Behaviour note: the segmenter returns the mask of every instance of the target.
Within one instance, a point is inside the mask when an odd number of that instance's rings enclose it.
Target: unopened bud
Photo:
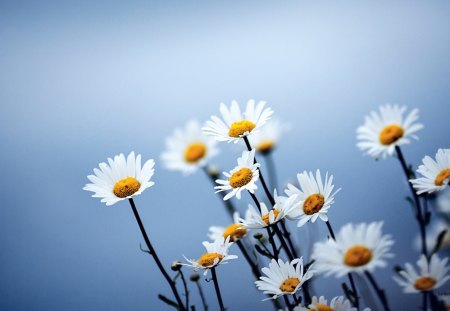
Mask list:
[[[193,282],[197,282],[200,278],[200,275],[196,273],[195,273],[190,276],[190,280]]]
[[[173,271],[177,271],[181,270],[182,266],[181,262],[177,260],[173,262],[171,266],[171,268]]]
[[[252,236],[256,239],[259,240],[263,238],[263,234],[261,233],[256,233]]]

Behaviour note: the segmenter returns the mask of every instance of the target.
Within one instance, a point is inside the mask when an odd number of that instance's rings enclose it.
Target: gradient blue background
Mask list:
[[[168,308],[156,298],[157,293],[171,294],[153,261],[139,250],[141,235],[126,201],[107,208],[82,189],[92,169],[109,156],[133,150],[157,161],[154,187],[135,200],[151,238],[166,265],[184,255],[193,258],[201,254],[209,225],[227,225],[227,216],[206,177],[200,172],[188,178],[163,170],[159,158],[166,136],[193,116],[201,121],[218,112],[218,104],[236,99],[244,104],[249,98],[265,99],[275,111],[277,117],[290,122],[294,128],[283,140],[275,155],[281,181],[291,180],[298,171],[320,168],[334,173],[336,185],[343,188],[329,214],[336,229],[347,222],[385,220],[385,232],[395,235],[395,256],[389,266],[418,259],[410,240],[418,231],[404,197],[408,192],[400,167],[395,159],[377,162],[360,154],[355,145],[355,130],[369,111],[389,101],[420,108],[420,119],[426,128],[419,133],[421,140],[404,148],[406,158],[417,166],[425,154],[433,155],[439,147],[449,147],[450,81],[450,1],[440,1],[209,1],[120,2],[106,1],[0,1],[0,154],[2,198],[0,212],[0,305],[2,310],[164,310]],[[225,303],[231,310],[270,309],[271,304],[259,302],[263,297],[254,287],[252,277],[243,259],[222,267],[219,271]],[[388,268],[374,273],[386,289],[393,308],[414,308],[421,302],[418,295],[403,295],[391,278],[392,270]],[[225,169],[231,169],[240,150],[222,142],[219,146],[224,153],[213,161]],[[318,281],[317,288],[328,297],[341,294],[338,280],[329,278]],[[217,308],[212,284],[204,283],[212,310]],[[321,234],[325,237],[324,224],[317,222]]]

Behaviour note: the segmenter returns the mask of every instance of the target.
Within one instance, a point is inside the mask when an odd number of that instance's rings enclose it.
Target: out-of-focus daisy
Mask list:
[[[150,180],[154,173],[154,160],[152,159],[146,161],[141,168],[141,154],[135,156],[134,152],[131,152],[126,159],[124,154],[116,155],[114,159],[108,158],[108,164],[103,162],[98,165],[100,169],[94,168],[94,175],[86,176],[92,183],[86,184],[83,190],[94,192],[93,197],[97,197],[108,206],[116,203],[121,200],[128,199],[141,194],[146,189],[155,184]]]
[[[208,270],[221,264],[225,264],[229,260],[239,258],[235,255],[228,255],[228,249],[233,243],[231,242],[229,237],[225,239],[221,236],[212,243],[205,241],[201,244],[205,247],[207,252],[201,255],[199,259],[188,259],[184,257],[189,263],[184,265],[193,267],[196,272],[201,269],[205,270],[204,274],[206,275]]]
[[[304,311],[357,311],[357,308],[352,307],[350,301],[341,296],[334,297],[330,302],[330,304],[327,303],[327,299],[323,295],[318,298],[313,295],[311,303],[308,307],[301,307],[293,310]],[[370,311],[370,309],[366,309],[363,311]]]
[[[276,119],[273,119],[258,131],[249,136],[250,145],[258,152],[262,154],[267,154],[274,150],[277,145],[280,138],[282,134],[290,129],[289,125],[283,123]]]
[[[410,263],[405,263],[405,270],[400,271],[398,276],[394,276],[394,280],[401,286],[403,287],[404,293],[413,293],[431,291],[440,287],[450,279],[450,276],[446,275],[450,268],[447,264],[448,262],[448,257],[441,260],[438,255],[434,254],[428,263],[426,256],[422,254],[417,263],[419,270],[418,274]]]
[[[444,213],[450,213],[450,188],[448,188],[439,193],[439,194],[437,198],[437,208],[439,212]]]
[[[426,192],[431,193],[445,189],[449,186],[450,178],[450,149],[439,149],[436,155],[436,161],[429,156],[425,156],[422,161],[424,165],[420,165],[417,172],[424,176],[416,179],[411,179],[410,181],[416,190],[419,195]]]
[[[215,181],[220,185],[213,188],[217,190],[216,193],[219,192],[231,190],[228,194],[224,196],[223,200],[227,200],[234,196],[238,199],[242,198],[241,197],[241,193],[243,190],[247,190],[252,193],[257,189],[256,181],[259,179],[259,163],[254,163],[255,151],[254,149],[250,151],[243,151],[242,156],[239,158],[237,160],[238,165],[232,170],[229,173],[225,172],[222,173],[229,179],[224,180],[218,179]]]
[[[178,170],[185,174],[189,174],[195,172],[198,168],[206,165],[210,159],[218,153],[218,149],[216,147],[217,141],[209,137],[205,136],[200,127],[199,122],[192,120],[188,122],[184,128],[176,128],[173,135],[167,138],[166,143],[166,151],[160,155],[162,160],[163,160],[165,167],[171,170]]]
[[[262,268],[262,272],[267,276],[261,276],[259,281],[254,281],[258,289],[264,292],[264,294],[273,295],[272,297],[264,300],[275,299],[283,295],[293,295],[300,289],[303,284],[313,276],[313,271],[310,269],[304,274],[303,259],[301,258],[290,261],[285,262],[279,258],[278,263],[276,260],[272,259],[268,267]]]
[[[450,246],[450,226],[442,220],[438,220],[430,224],[429,228],[427,228],[426,241],[427,247],[427,251],[430,252],[434,249],[439,235],[443,230],[447,230],[447,232],[444,236],[443,241],[442,239],[441,249],[448,249]],[[421,239],[420,234],[417,234],[413,242],[414,247],[417,251],[421,251]]]
[[[445,308],[447,309],[445,310],[450,310],[450,294],[447,293],[443,293],[445,294],[438,295],[438,299],[443,303]]]
[[[410,138],[419,139],[414,133],[423,128],[422,124],[416,122],[418,119],[418,109],[414,109],[404,118],[404,114],[407,108],[404,106],[386,104],[379,108],[379,112],[371,111],[370,115],[365,117],[365,122],[363,126],[358,127],[357,132],[358,147],[364,152],[377,159],[381,157],[385,158],[393,155],[396,146],[410,143]]]
[[[209,232],[208,236],[211,240],[215,240],[221,237],[225,238],[229,238],[231,242],[235,242],[243,237],[247,234],[248,230],[239,222],[241,218],[238,212],[233,212],[233,223],[227,227],[212,226],[209,228],[210,234]],[[250,217],[249,216],[249,212],[247,209],[246,218]]]
[[[211,119],[206,122],[206,126],[202,128],[206,135],[210,135],[219,141],[226,141],[230,142],[233,141],[237,143],[239,139],[257,131],[263,126],[273,113],[272,108],[264,107],[266,103],[262,100],[255,105],[255,100],[249,100],[246,107],[245,112],[241,113],[240,107],[236,101],[233,101],[229,109],[224,103],[220,103],[220,110],[223,120],[222,120],[216,116],[212,116]]]
[[[340,190],[340,188],[333,193],[332,192],[334,188],[333,181],[333,174],[329,178],[327,171],[325,178],[325,182],[322,181],[320,170],[317,170],[315,178],[312,172],[304,172],[297,175],[300,189],[289,183],[285,192],[290,198],[293,197],[298,208],[292,209],[288,216],[291,219],[296,219],[300,218],[297,226],[300,227],[310,220],[314,223],[319,216],[324,221],[328,221],[327,211],[334,202],[334,197]]]
[[[353,224],[348,224],[343,227],[336,236],[336,241],[329,239],[327,241],[315,243],[312,256],[315,261],[315,267],[317,272],[321,272],[328,276],[333,274],[338,278],[350,272],[355,272],[362,273],[366,270],[370,272],[379,267],[385,267],[386,263],[385,259],[394,256],[389,253],[391,247],[394,243],[390,235],[383,235],[381,229],[384,223],[380,222],[373,222],[369,224],[363,223],[355,225]]]

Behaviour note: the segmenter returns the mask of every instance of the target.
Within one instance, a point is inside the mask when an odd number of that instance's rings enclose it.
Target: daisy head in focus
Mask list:
[[[297,175],[299,186],[300,184],[300,189],[289,183],[285,192],[290,198],[293,198],[294,203],[296,206],[288,215],[289,219],[299,219],[298,226],[299,228],[309,221],[314,222],[319,218],[324,221],[328,221],[327,211],[334,202],[335,195],[341,190],[340,188],[333,192],[334,187],[333,182],[333,175],[329,176],[327,171],[324,182],[321,176],[320,170],[317,170],[315,177],[312,172],[308,172],[305,171]]]
[[[383,222],[373,222],[369,224],[363,223],[355,225],[350,224],[343,226],[336,236],[336,242],[332,239],[322,242],[318,242],[314,245],[312,257],[315,261],[315,268],[318,272],[323,273],[327,276],[334,274],[337,277],[341,277],[350,272],[355,272],[362,273],[366,271],[372,272],[376,267],[385,267],[387,264],[385,260],[394,256],[389,252],[391,247],[394,243],[390,235],[383,235],[382,230]]]
[[[357,308],[353,307],[348,299],[343,296],[339,296],[335,297],[331,300],[329,305],[327,299],[323,296],[317,297],[313,295],[311,303],[306,307],[300,307],[293,310],[296,311],[357,311]],[[367,307],[364,311],[371,311]]]
[[[304,271],[303,258],[298,258],[291,261],[287,261],[285,262],[281,259],[276,260],[272,259],[268,267],[263,267],[262,271],[266,276],[261,276],[259,280],[255,282],[257,288],[267,295],[272,295],[272,297],[263,300],[276,299],[281,296],[286,295],[293,295],[298,291],[305,282],[312,278],[313,274],[311,268],[305,273]]]
[[[196,171],[200,167],[204,167],[209,162],[211,158],[218,154],[218,150],[216,147],[217,141],[205,135],[201,129],[199,124],[196,120],[191,120],[186,124],[184,128],[176,128],[172,135],[166,139],[166,151],[160,155],[164,165],[167,169],[180,171],[184,174],[190,174]]]
[[[252,193],[257,189],[256,183],[259,178],[259,163],[254,163],[255,153],[255,149],[249,151],[243,151],[242,156],[237,159],[237,165],[234,169],[229,172],[222,172],[228,178],[224,180],[220,179],[216,179],[216,183],[220,185],[213,187],[217,190],[216,193],[219,192],[232,190],[224,196],[223,200],[227,200],[234,196],[238,199],[241,199],[241,191],[247,190]]]
[[[194,268],[194,271],[197,271],[201,269],[205,270],[204,274],[206,275],[209,269],[213,268],[221,264],[225,264],[229,260],[235,259],[239,258],[235,255],[228,255],[229,248],[233,243],[231,242],[229,237],[225,239],[223,237],[219,237],[211,243],[206,241],[202,243],[206,249],[206,253],[202,254],[199,259],[188,259],[184,257],[190,264],[182,264]]]
[[[357,132],[358,148],[369,155],[376,159],[383,158],[383,159],[393,155],[396,146],[409,144],[412,138],[417,140],[416,132],[423,128],[422,124],[416,122],[418,119],[418,109],[414,109],[405,116],[404,115],[407,108],[404,106],[385,104],[387,105],[380,106],[379,111],[371,111],[370,115],[366,116],[364,125],[358,127]]]
[[[107,206],[112,205],[122,200],[131,198],[140,194],[146,189],[154,185],[151,179],[154,173],[154,159],[147,160],[141,167],[141,154],[135,156],[135,152],[131,152],[126,159],[124,154],[116,155],[113,159],[108,157],[108,163],[103,162],[99,164],[99,168],[94,168],[94,174],[86,177],[92,182],[84,186],[83,190],[93,192],[93,197],[101,198],[101,202],[105,203]]]
[[[265,155],[271,153],[275,149],[282,134],[290,130],[291,126],[283,123],[277,119],[272,119],[263,127],[258,131],[249,136],[249,141],[252,148],[255,148],[258,153]]]
[[[398,272],[399,276],[394,276],[394,280],[403,288],[404,293],[414,293],[432,291],[444,285],[450,278],[450,276],[446,275],[450,268],[447,264],[448,262],[448,257],[441,260],[438,255],[433,254],[429,262],[423,253],[417,262],[417,266],[420,267],[418,273],[410,263],[405,263],[405,269]]]
[[[423,177],[418,178],[410,180],[418,195],[425,193],[431,193],[443,190],[449,187],[450,179],[450,149],[439,149],[436,154],[435,160],[428,156],[425,156],[422,161],[423,163],[417,170]]]
[[[239,105],[236,101],[232,101],[231,105],[229,108],[223,103],[220,104],[220,111],[223,119],[213,115],[211,118],[202,129],[206,135],[212,136],[217,140],[237,143],[241,137],[245,137],[259,130],[270,118],[273,113],[272,109],[265,106],[265,101],[260,101],[256,104],[254,100],[249,100],[246,107],[245,111],[241,112]]]
[[[239,222],[241,218],[238,212],[234,212],[233,217],[233,223],[226,227],[212,226],[209,228],[209,232],[208,237],[213,241],[217,239],[222,237],[226,239],[229,238],[231,242],[235,242],[243,238],[247,234],[248,230]],[[246,218],[249,217],[249,211],[247,210]]]

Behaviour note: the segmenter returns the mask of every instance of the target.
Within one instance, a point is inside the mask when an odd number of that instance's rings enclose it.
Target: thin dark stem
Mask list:
[[[424,311],[428,311],[428,292],[424,291],[422,294],[423,302],[422,300],[423,305],[423,309]]]
[[[225,192],[218,192],[217,194],[221,199],[231,219],[233,219],[233,215],[236,210],[231,200],[223,200],[223,199],[225,196]],[[208,168],[204,167],[203,166],[203,170],[205,174],[206,174],[208,178],[215,187],[216,183],[216,181],[215,183],[216,178],[208,172]]]
[[[252,198],[260,213],[261,213],[261,207],[260,203],[256,197],[255,194],[249,191],[248,192]]]
[[[200,282],[196,281],[198,282],[194,282],[198,285],[197,286],[201,300],[203,307],[204,311],[207,311],[208,310],[208,306],[206,302],[205,296],[204,295],[203,290],[201,286]]]
[[[290,260],[294,260],[295,258],[291,252],[282,234],[279,229],[277,224],[276,223],[273,227],[273,229],[275,232],[282,246],[286,253],[286,254]]]
[[[276,189],[277,187],[277,175],[275,167],[275,165],[271,151],[267,153],[264,153],[263,156],[265,160],[268,171],[269,177],[269,182],[271,186],[272,189]]]
[[[237,240],[236,243],[238,246],[241,252],[244,256],[246,260],[250,266],[255,277],[258,279],[261,275],[259,271],[258,266],[250,256],[247,251],[246,247],[243,244],[241,240]]]
[[[181,310],[186,310],[183,304],[175,284],[166,271],[163,266],[156,253],[156,252],[151,243],[146,232],[134,202],[132,198],[130,198],[129,201],[135,217],[145,241],[150,253],[153,257],[159,269],[168,283],[171,288],[176,300],[178,305]]]
[[[291,305],[287,296],[288,295],[283,295],[284,300],[287,308],[289,309],[287,310],[292,310],[292,305]]]
[[[181,269],[180,268],[179,272],[181,276],[182,281],[184,288],[185,293],[185,297],[186,309],[189,309],[189,292],[185,278],[183,273]]]
[[[350,272],[349,271],[348,276],[350,283],[354,296],[354,302],[353,306],[359,309],[359,296],[356,287],[353,277],[352,273]]]
[[[370,283],[377,294],[377,295],[381,302],[385,311],[390,311],[389,305],[384,292],[378,285],[374,277],[373,276],[370,272],[366,270],[364,272]]]
[[[284,237],[285,237],[293,255],[295,258],[299,258],[299,257],[295,248],[292,241],[290,232],[289,232],[285,223],[284,219],[280,221],[281,225],[281,229]]]
[[[324,222],[326,223],[327,227],[331,237],[335,242],[336,240],[335,235],[330,223],[329,222],[329,221]]]
[[[216,269],[214,266],[211,270],[216,293],[220,308],[221,311],[225,311],[225,308],[222,299],[218,282],[217,278]]]
[[[269,227],[266,227],[267,232],[268,234],[268,238],[270,243],[272,247],[273,253],[273,257],[277,262],[278,260],[278,252],[273,236],[273,234]]]

